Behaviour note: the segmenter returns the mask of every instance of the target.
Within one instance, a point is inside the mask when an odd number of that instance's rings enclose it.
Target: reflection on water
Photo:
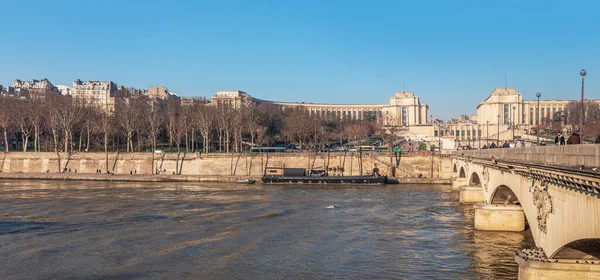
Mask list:
[[[474,231],[473,226],[473,208],[458,204],[457,193],[449,191],[447,186],[394,186],[342,189],[226,185],[220,184],[81,182],[65,181],[0,181],[0,260],[0,273],[4,279],[111,278],[230,279],[442,279],[516,279],[518,269],[512,254],[519,248],[534,246],[529,233],[498,233]],[[336,209],[325,209],[334,204]]]

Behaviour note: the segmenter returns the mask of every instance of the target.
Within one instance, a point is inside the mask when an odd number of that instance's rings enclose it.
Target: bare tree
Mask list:
[[[234,109],[229,106],[225,105],[220,105],[222,106],[217,106],[217,112],[215,120],[216,120],[216,124],[219,140],[219,150],[221,153],[223,145],[225,148],[225,152],[228,153],[230,145],[230,138],[234,123],[235,119],[234,113]]]
[[[59,139],[61,131],[61,119],[60,114],[56,108],[64,105],[63,98],[59,96],[51,96],[46,98],[46,100],[43,112],[47,117],[47,126],[50,131],[52,135],[53,143],[53,148],[57,156],[57,170],[59,173],[62,172],[61,165],[61,157],[59,148],[60,146]]]
[[[28,101],[30,105],[25,108],[30,121],[33,127],[34,145],[34,152],[39,152],[41,143],[40,142],[40,135],[43,130],[43,124],[45,119],[42,108],[44,108],[43,99],[33,99]]]
[[[300,145],[300,149],[302,152],[303,145],[311,139],[314,132],[315,122],[306,110],[298,108],[289,110],[288,114],[285,120],[285,133],[290,140],[298,141]]]
[[[25,100],[17,100],[13,103],[12,110],[12,115],[14,118],[15,123],[21,133],[22,142],[23,146],[23,152],[27,152],[28,140],[32,133],[33,127],[31,119],[29,114],[32,110],[29,109],[34,106],[29,101]]]
[[[259,124],[266,128],[265,138],[267,139],[266,143],[273,143],[276,137],[281,134],[284,124],[285,115],[280,108],[276,105],[268,103],[263,103],[257,106],[257,110],[259,114]]]
[[[4,145],[4,151],[7,152],[9,151],[8,137],[8,133],[11,128],[13,124],[13,117],[11,113],[11,109],[15,100],[9,98],[0,96],[0,128],[2,129],[4,140],[3,139]]]
[[[109,138],[111,130],[112,117],[111,117],[110,113],[105,110],[100,109],[95,112],[96,120],[99,125],[99,130],[103,136],[103,140],[102,142],[104,146],[105,158],[105,168],[107,173],[109,172],[109,168],[108,151]]]
[[[154,165],[157,138],[162,128],[164,119],[161,113],[161,103],[155,102],[147,102],[142,105],[143,115],[145,117],[147,126],[146,127],[146,133],[151,142],[152,148],[152,175],[155,171]]]
[[[133,142],[133,138],[136,127],[136,123],[138,122],[138,111],[133,104],[135,99],[131,99],[117,98],[115,101],[115,118],[116,124],[118,129],[121,133],[126,139],[127,144],[126,151],[129,153],[134,151]]]
[[[194,106],[194,121],[198,128],[203,139],[203,146],[204,152],[208,153],[211,133],[215,125],[215,119],[216,111],[215,107],[199,103],[194,103],[193,108]]]

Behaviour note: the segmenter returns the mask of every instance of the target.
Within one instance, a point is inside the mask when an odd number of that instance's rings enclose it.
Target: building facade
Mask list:
[[[421,126],[428,126],[427,119],[427,115],[428,105],[420,103],[419,97],[410,92],[398,92],[389,99],[389,104],[321,104],[301,102],[284,102],[263,100],[255,98],[245,92],[237,90],[219,90],[216,95],[211,97],[211,104],[220,105],[228,105],[238,109],[244,104],[251,102],[255,104],[268,103],[279,106],[283,110],[291,108],[303,108],[307,110],[310,115],[324,118],[331,117],[343,120],[364,120],[377,122],[387,127],[402,127],[407,128]]]
[[[98,108],[102,108],[110,112],[114,111],[115,101],[117,93],[117,84],[111,81],[82,81],[78,79],[73,82],[73,86],[71,92],[72,97],[90,105],[94,106]]]
[[[159,87],[155,86],[149,86],[147,93],[149,98],[154,99],[159,99],[164,100],[169,99],[171,95],[166,87],[162,86]]]
[[[45,90],[53,91],[57,91],[57,88],[47,79],[36,80],[34,79],[30,81],[22,81],[18,79],[16,79],[13,83],[13,87],[16,89],[22,90],[37,91],[47,91]]]
[[[539,100],[539,107],[538,100],[523,100],[523,94],[516,91],[516,88],[495,88],[477,107],[477,114],[468,119],[463,117],[451,122],[437,125],[434,131],[434,137],[439,136],[453,138],[459,141],[477,141],[482,139],[483,143],[502,142],[527,134],[531,134],[538,125],[560,118],[563,125],[566,125],[568,116],[566,110],[567,105],[574,100]],[[589,100],[588,102],[592,102],[600,104],[600,100]]]

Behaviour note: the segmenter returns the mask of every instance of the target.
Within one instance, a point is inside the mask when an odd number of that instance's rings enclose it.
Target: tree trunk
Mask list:
[[[87,129],[87,136],[86,147],[85,151],[88,152],[89,152],[90,144],[90,140],[91,134],[89,126]]]
[[[342,176],[344,176],[345,168],[345,162],[347,154],[347,152],[344,152],[342,166]]]
[[[225,134],[226,149],[226,153],[229,153],[229,142],[230,138],[229,131],[226,131]]]
[[[82,136],[83,128],[81,132],[80,131],[79,142],[78,147],[78,151],[81,152],[82,142],[83,137]]]
[[[188,133],[186,130],[185,137],[185,147],[186,153],[189,152],[189,138]]]
[[[68,152],[69,136],[69,134],[67,130],[65,130],[64,135],[64,152]]]
[[[4,138],[5,152],[6,152],[10,151],[8,149],[9,146],[8,145],[8,138],[6,129],[3,130]]]
[[[34,126],[34,152],[37,152],[38,136],[38,131],[37,133],[38,129],[37,126]]]
[[[22,129],[21,139],[22,137],[23,148],[23,152],[26,152],[27,144],[27,140],[28,138],[23,130]]]
[[[104,141],[105,159],[106,165],[105,167],[108,174],[109,167],[108,154],[108,134],[106,131],[104,134]]]
[[[191,139],[191,143],[192,153],[195,152],[195,146],[194,139],[195,134],[194,130],[192,130]]]
[[[54,145],[54,149],[57,155],[58,173],[60,173],[62,172],[61,167],[61,160],[58,145],[58,137],[57,133],[58,133],[56,130],[52,129],[53,135]]]
[[[156,141],[154,138],[152,141],[152,153],[151,174],[154,175],[155,173],[155,167],[154,169],[155,163],[155,154],[156,148],[155,150],[156,145]]]
[[[132,137],[131,132],[128,132],[127,135],[127,146],[126,150],[128,153],[132,151],[131,149],[130,151],[130,148],[132,140],[131,141]]]
[[[233,171],[233,175],[235,176],[237,171],[237,167],[242,154],[240,153],[237,158],[236,161],[235,166]]]
[[[177,144],[177,150],[176,167],[176,172],[174,173],[178,174],[179,172],[179,160],[181,151],[180,147],[180,143],[179,142],[175,143]]]
[[[250,160],[248,169],[248,173],[247,176],[251,176],[252,165],[252,161],[254,156],[254,154],[250,154]]]
[[[363,151],[359,150],[359,175],[362,176],[363,174],[363,167],[362,152]]]

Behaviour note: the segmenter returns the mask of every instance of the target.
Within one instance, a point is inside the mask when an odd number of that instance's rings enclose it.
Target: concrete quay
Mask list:
[[[130,182],[210,182],[235,183],[239,180],[250,179],[260,182],[262,176],[245,176],[241,175],[231,176],[207,175],[131,175],[119,174],[115,175],[103,174],[65,173],[0,173],[0,179],[11,180],[62,180],[85,181],[107,181]],[[451,184],[451,179],[427,178],[399,178],[390,180],[389,184]]]
[[[73,173],[0,173],[0,179],[11,180],[62,180],[85,181],[105,181],[128,182],[216,182],[233,183],[243,179],[251,179],[259,181],[261,177],[253,176],[220,176],[166,175],[128,175],[120,174],[116,175],[102,174],[85,174],[81,173],[77,174]]]

